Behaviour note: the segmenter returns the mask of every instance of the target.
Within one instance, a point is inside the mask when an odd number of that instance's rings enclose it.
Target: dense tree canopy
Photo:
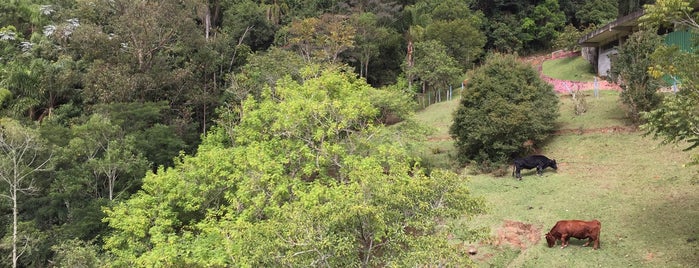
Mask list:
[[[642,7],[647,4],[651,4],[657,0],[618,0],[618,15],[619,17],[627,15],[640,10],[644,8]]]
[[[186,156],[171,169],[146,176],[142,190],[128,201],[107,210],[107,222],[116,230],[107,240],[106,248],[115,254],[114,264],[130,266],[172,265],[217,266],[379,266],[389,263],[411,266],[419,264],[466,264],[469,259],[446,244],[442,227],[437,226],[435,218],[459,216],[464,210],[474,214],[480,211],[479,201],[471,197],[453,172],[435,170],[428,176],[413,160],[406,148],[395,142],[401,134],[373,123],[380,113],[371,98],[373,89],[356,78],[330,71],[300,84],[289,79],[279,81],[274,91],[267,89],[259,101],[248,97],[240,110],[230,115],[239,123],[231,128],[218,128],[209,134],[195,156]]]
[[[13,0],[0,2],[0,115],[2,123],[39,136],[48,167],[32,183],[33,195],[17,194],[17,204],[0,202],[2,226],[18,226],[0,230],[0,263],[16,263],[19,267],[76,266],[129,263],[146,265],[170,256],[174,264],[225,265],[224,257],[241,257],[236,263],[287,265],[314,265],[323,262],[336,266],[390,264],[409,266],[446,262],[460,264],[465,260],[440,239],[446,230],[436,226],[433,218],[480,211],[462,187],[456,174],[420,166],[421,160],[413,157],[407,135],[414,132],[410,118],[416,94],[460,85],[466,71],[482,63],[488,50],[524,54],[548,50],[565,24],[580,29],[608,18],[609,12],[646,2],[601,0],[599,7],[580,0],[481,1],[401,0],[351,0],[269,1],[235,0],[133,1],[129,0],[59,1]],[[259,242],[253,255],[240,255],[253,249],[227,238],[237,237]],[[25,243],[31,246],[13,258],[11,245]],[[10,243],[13,233],[22,234],[27,240]],[[201,247],[190,248],[172,246],[184,241]],[[205,249],[222,241],[227,248]],[[335,213],[344,209],[353,213],[346,215]],[[2,194],[11,189],[1,184]],[[318,226],[315,219],[327,219]],[[136,208],[130,215],[127,206]]]
[[[582,4],[581,9],[576,11],[576,17],[579,18],[581,25],[597,25],[601,26],[617,18],[617,2],[601,0],[595,0],[593,1],[586,1]]]

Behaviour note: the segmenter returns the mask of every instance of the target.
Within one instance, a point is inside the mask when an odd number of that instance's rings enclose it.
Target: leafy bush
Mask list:
[[[586,112],[588,108],[588,105],[586,101],[585,94],[583,93],[578,89],[579,90],[575,90],[571,95],[571,99],[572,98],[575,105],[574,106],[574,114],[576,115],[580,115]]]
[[[654,32],[648,31],[640,31],[631,35],[618,50],[618,53],[612,57],[612,64],[609,72],[611,81],[619,83],[620,87],[623,89],[620,95],[621,100],[627,110],[628,117],[633,121],[637,123],[641,121],[640,113],[653,110],[660,102],[660,96],[656,93],[660,86],[659,81],[653,78],[648,72],[649,68],[653,66],[652,55],[662,42],[662,38]]]
[[[514,55],[492,54],[487,57],[484,65],[476,69],[463,93],[460,105],[454,115],[454,121],[450,129],[450,134],[455,140],[458,161],[463,164],[472,161],[479,163],[502,163],[517,155],[524,154],[526,149],[523,145],[526,141],[530,140],[537,144],[545,139],[555,128],[554,122],[558,116],[558,99],[551,86],[540,79],[538,73],[530,65],[518,61]]]

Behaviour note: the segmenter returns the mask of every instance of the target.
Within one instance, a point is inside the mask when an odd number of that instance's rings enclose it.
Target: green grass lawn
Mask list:
[[[572,99],[561,94],[561,116],[557,124],[562,128],[582,130],[578,132],[558,133],[542,149],[542,153],[557,160],[559,168],[557,172],[547,168],[542,177],[536,176],[535,170],[523,171],[524,180],[518,181],[510,176],[511,170],[503,177],[496,177],[486,174],[466,176],[465,182],[474,195],[481,196],[486,200],[488,213],[465,222],[471,228],[489,228],[491,238],[481,241],[466,241],[467,231],[455,231],[453,243],[478,247],[478,254],[473,257],[479,267],[696,267],[699,262],[699,181],[696,177],[697,167],[684,167],[693,152],[683,152],[681,145],[660,145],[658,141],[645,137],[639,132],[620,129],[626,125],[617,101],[618,92],[603,91],[599,98],[594,98],[590,91],[587,99],[589,106],[588,112],[577,117],[573,113]],[[585,241],[572,238],[568,248],[548,248],[543,237],[557,221],[564,219],[599,219],[602,224],[600,249],[595,251],[590,247],[580,247]],[[445,139],[452,112],[459,103],[455,100],[430,107],[416,115],[417,120],[434,126],[435,131],[425,144],[425,155],[434,163],[444,162],[453,151],[453,143]]]
[[[558,121],[558,128],[562,130],[598,130],[603,128],[618,127],[624,127],[629,123],[626,119],[625,112],[619,108],[619,93],[615,91],[603,90],[599,91],[598,97],[595,97],[593,90],[581,91],[581,96],[577,97],[584,97],[588,107],[587,110],[590,111],[577,116],[574,110],[573,101],[570,94],[560,94],[561,106],[560,113],[560,117]]]
[[[564,80],[589,82],[587,81],[594,81],[595,72],[592,65],[582,57],[571,57],[565,58],[543,61],[542,71],[544,75],[554,78]]]
[[[460,97],[453,100],[437,103],[429,106],[415,115],[415,120],[431,128],[433,132],[427,138],[427,140],[419,150],[423,159],[436,167],[448,169],[454,166],[451,162],[451,155],[455,148],[448,132],[452,122],[453,112],[459,104]]]

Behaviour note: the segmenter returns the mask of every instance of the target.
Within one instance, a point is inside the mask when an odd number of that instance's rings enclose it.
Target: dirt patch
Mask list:
[[[453,139],[449,136],[434,136],[432,137],[428,137],[428,139],[427,140],[431,142],[446,141],[452,140]]]
[[[611,127],[578,129],[558,129],[552,134],[557,135],[568,135],[575,134],[580,135],[587,134],[610,133],[630,133],[638,131],[638,128],[633,126],[611,126]],[[450,136],[433,136],[427,138],[427,141],[432,142],[446,141],[453,140]],[[527,144],[523,144],[523,146],[527,147]]]
[[[598,128],[582,129],[560,129],[554,132],[554,135],[563,135],[576,134],[580,135],[584,134],[601,133],[629,133],[637,131],[637,128],[632,126],[613,126],[611,127]]]
[[[644,260],[647,262],[653,261],[654,257],[655,259],[655,254],[651,252],[649,252],[645,255]]]
[[[531,224],[528,224],[516,221],[505,220],[502,226],[497,231],[497,237],[493,244],[497,246],[508,244],[523,250],[537,243],[541,237],[541,231]]]

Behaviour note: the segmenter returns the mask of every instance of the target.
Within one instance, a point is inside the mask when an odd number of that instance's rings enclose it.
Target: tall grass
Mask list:
[[[523,171],[524,180],[518,181],[509,176],[497,177],[487,174],[466,176],[465,182],[474,194],[486,198],[488,213],[463,222],[471,228],[490,228],[491,239],[468,242],[466,233],[455,232],[453,242],[476,246],[479,251],[473,258],[480,267],[696,267],[699,261],[699,187],[694,166],[685,166],[691,153],[682,151],[683,145],[660,145],[658,141],[645,137],[641,133],[622,128],[626,123],[617,102],[618,92],[603,92],[599,98],[587,97],[590,106],[586,114],[574,116],[572,99],[561,95],[561,117],[557,123],[561,128],[580,129],[580,132],[563,132],[553,137],[542,149],[542,153],[557,160],[559,168],[557,172],[547,169],[542,177],[536,176],[535,170]],[[580,246],[585,242],[572,238],[568,248],[548,248],[542,236],[558,221],[564,219],[599,219],[602,223],[600,250]],[[445,128],[458,101],[452,101],[419,113],[416,117],[427,124],[434,124],[435,131],[424,147],[444,147],[446,151],[436,154],[426,151],[432,162],[439,164],[452,149],[447,148],[449,141],[433,138],[446,136]],[[514,221],[532,225],[538,232],[538,241],[525,241],[525,248],[513,246],[505,241],[498,241],[498,231],[505,221]]]

